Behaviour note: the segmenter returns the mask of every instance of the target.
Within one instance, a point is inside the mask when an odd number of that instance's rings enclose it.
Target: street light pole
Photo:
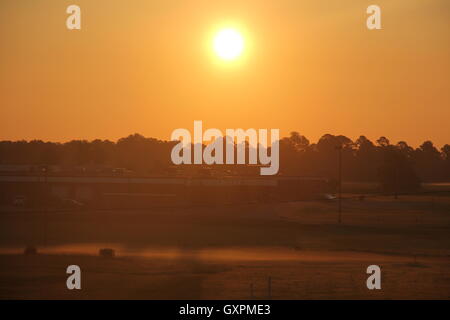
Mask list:
[[[341,223],[342,207],[342,145],[335,147],[338,151],[338,221],[339,225]]]

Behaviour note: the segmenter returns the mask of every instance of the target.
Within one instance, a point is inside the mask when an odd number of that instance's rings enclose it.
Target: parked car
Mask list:
[[[84,204],[76,200],[72,199],[63,199],[62,201],[62,205],[64,208],[71,209],[82,209],[86,206]]]
[[[15,206],[22,207],[26,205],[26,197],[22,195],[18,195],[14,197],[13,201],[13,205]]]

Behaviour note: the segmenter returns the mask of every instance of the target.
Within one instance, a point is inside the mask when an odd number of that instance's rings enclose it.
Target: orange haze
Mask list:
[[[439,146],[450,141],[448,122],[450,118],[450,6],[448,0],[376,0],[382,9],[382,30],[369,31],[366,27],[366,8],[375,2],[362,0],[282,0],[278,1],[238,0],[155,1],[141,0],[126,1],[58,0],[2,0],[0,4],[0,139],[38,139],[58,141],[101,138],[114,140],[134,132],[167,140],[175,128],[192,128],[194,120],[203,120],[205,128],[280,128],[282,137],[295,130],[315,141],[324,133],[342,134],[354,139],[362,134],[373,140],[384,134],[394,142],[405,140],[414,146],[429,138]],[[219,27],[230,24],[234,25],[245,35],[246,51],[242,58],[231,65],[220,63],[211,53],[211,34]],[[74,3],[82,8],[82,27],[80,31],[66,29],[66,7]]]

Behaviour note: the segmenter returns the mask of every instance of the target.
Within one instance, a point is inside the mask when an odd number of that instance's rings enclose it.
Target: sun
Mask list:
[[[214,38],[213,45],[214,50],[217,56],[222,59],[228,61],[237,59],[242,53],[244,49],[244,40],[240,32],[234,29],[228,28],[227,29],[223,29],[217,32]]]

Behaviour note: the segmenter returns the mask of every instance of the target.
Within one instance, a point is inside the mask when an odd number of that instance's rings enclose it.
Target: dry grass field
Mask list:
[[[269,297],[268,283],[271,278],[271,299],[450,299],[450,196],[423,195],[418,196],[401,196],[397,199],[385,196],[369,197],[361,201],[357,197],[343,200],[342,224],[337,224],[337,203],[333,201],[321,201],[186,208],[162,208],[137,211],[27,212],[14,212],[4,211],[0,213],[0,299],[201,299],[265,299]],[[82,290],[67,290],[66,285],[66,267],[72,264],[80,265],[82,272]],[[366,267],[373,264],[380,265],[382,272],[382,290],[368,290],[366,286]],[[98,257],[99,248],[115,248],[116,258]],[[38,249],[38,255],[26,256],[22,254],[25,245],[35,245]]]

